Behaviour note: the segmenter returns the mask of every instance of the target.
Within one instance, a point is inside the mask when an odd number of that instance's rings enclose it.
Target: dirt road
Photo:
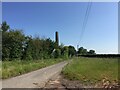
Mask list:
[[[45,68],[31,72],[20,76],[15,77],[8,79],[2,81],[2,88],[36,88],[40,87],[40,88],[45,86],[45,83],[53,76],[60,73],[62,69],[68,62],[66,61],[59,63]]]

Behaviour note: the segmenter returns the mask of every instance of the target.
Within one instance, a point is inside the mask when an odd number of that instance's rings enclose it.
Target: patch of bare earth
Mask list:
[[[75,81],[66,79],[61,75],[60,75],[56,77],[55,77],[52,79],[51,79],[46,83],[44,88],[52,88],[54,90],[72,90],[74,88],[118,88],[119,86],[117,82],[116,81],[110,82],[109,80],[105,79],[101,80],[99,83],[92,85],[94,84],[82,84],[80,81],[76,80]]]
[[[49,80],[46,84],[44,88],[51,88],[55,90],[69,90],[75,88],[83,88],[81,84],[77,81],[70,81],[66,79],[62,78],[64,77],[60,75],[55,78]]]

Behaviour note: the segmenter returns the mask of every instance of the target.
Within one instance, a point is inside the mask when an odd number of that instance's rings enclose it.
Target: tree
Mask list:
[[[5,21],[3,22],[2,23],[0,29],[0,30],[2,37],[3,40],[2,41],[3,46],[2,44],[2,52],[1,52],[3,60],[6,56],[6,58],[9,58],[10,51],[7,46],[5,47],[4,48],[5,44],[4,46],[5,42],[7,43],[9,42],[5,39],[8,39],[7,34],[7,32],[6,31],[11,28],[10,27]]]
[[[83,49],[82,54],[83,55],[87,55],[87,49]]]
[[[61,56],[61,52],[60,49],[55,49],[54,54],[54,58],[59,58]]]
[[[43,46],[43,51],[44,55],[43,58],[46,59],[47,58],[51,58],[52,57],[52,53],[55,47],[55,43],[49,38],[46,39],[42,42],[44,42],[42,48]]]
[[[75,48],[73,46],[69,46],[68,49],[68,53],[69,57],[71,57],[75,56],[76,52]]]
[[[10,29],[10,26],[4,21],[1,26],[2,31],[5,32],[9,29]]]
[[[2,31],[2,43],[0,43],[0,47],[2,46],[2,49],[0,48],[0,58],[2,54],[2,61],[3,60],[7,60],[5,59],[11,60],[16,59],[29,60],[33,60],[44,59],[53,58],[51,57],[57,58],[61,57],[66,58],[74,56],[76,53],[76,51],[74,47],[72,46],[65,46],[61,44],[59,47],[59,43],[58,32],[56,32],[56,37],[55,35],[56,40],[55,42],[53,41],[49,38],[39,38],[39,36],[35,36],[34,38],[31,36],[25,36],[23,32],[22,31],[17,29],[18,30],[10,29],[10,26],[5,22],[3,22],[1,26],[0,35]],[[86,48],[85,50],[83,47],[80,47],[78,51],[78,54],[84,55],[89,54],[91,55],[96,53],[95,52],[94,50],[90,50],[88,53]],[[1,36],[0,38],[1,40]],[[2,50],[2,53],[1,52]]]
[[[61,56],[62,54],[63,58],[68,58],[68,46],[64,46],[61,51]]]
[[[31,36],[27,36],[25,37],[24,48],[22,58],[22,59],[27,60],[33,60],[32,54],[33,52],[33,44],[32,37]]]
[[[12,58],[16,59],[19,58],[20,59],[21,58],[23,49],[24,35],[22,32],[23,31],[17,30],[11,30],[8,32],[4,32],[3,34],[3,38],[2,36],[3,40],[2,42],[3,46],[2,51],[3,49],[3,54],[2,55],[3,59],[7,58],[12,59]]]
[[[96,50],[89,50],[88,55],[92,55],[96,54],[95,51]]]
[[[45,44],[47,45],[45,49],[46,49],[46,52],[48,52],[48,55],[51,55],[53,50],[54,50],[54,45],[55,43],[49,38],[47,38],[45,42],[47,42]]]
[[[82,47],[81,46],[78,50],[78,54],[83,54],[83,52],[84,48]]]
[[[44,59],[51,58],[52,57],[52,53],[54,49],[54,42],[49,38],[40,39],[40,38],[36,36],[37,37],[33,38],[32,37],[26,40],[28,41],[26,41],[27,43],[26,42],[27,46],[25,47],[24,58],[28,59],[28,60],[32,59],[36,60],[40,59]]]

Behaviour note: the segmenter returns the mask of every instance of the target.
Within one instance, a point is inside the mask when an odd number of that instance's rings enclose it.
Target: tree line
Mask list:
[[[23,32],[22,30],[15,29],[11,29],[9,25],[8,26],[7,22],[3,22],[1,26],[1,28],[0,32],[2,32],[2,60],[18,60],[16,59],[25,60],[36,60],[41,59],[58,58],[67,58],[72,57],[77,55],[75,54],[95,54],[95,51],[93,50],[88,52],[82,47],[78,49],[80,50],[76,51],[77,50],[73,47],[75,46],[65,46],[61,44],[61,45],[56,44],[56,41],[54,41],[49,38],[41,38],[38,36],[33,37],[31,36],[26,36]]]
[[[86,49],[82,47],[81,46],[78,50],[78,55],[95,55],[95,53],[96,55],[95,50],[89,50],[89,51]]]

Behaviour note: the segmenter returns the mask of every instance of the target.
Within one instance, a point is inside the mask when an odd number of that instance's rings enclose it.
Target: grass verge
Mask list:
[[[62,73],[65,77],[66,78],[72,80],[78,80],[85,84],[88,83],[94,84],[104,79],[104,78],[110,81],[111,82],[115,80],[119,81],[118,80],[118,59],[116,58],[84,58],[80,57],[82,58],[75,58],[66,66],[65,67],[62,72]]]
[[[2,76],[0,78],[5,79],[16,76],[29,72],[39,69],[43,68],[44,67],[52,65],[57,63],[63,61],[63,59],[47,59],[45,60],[34,60],[28,61],[22,60],[24,61],[20,60],[8,61],[3,61],[2,64],[2,70],[1,69],[0,74],[2,72]]]

